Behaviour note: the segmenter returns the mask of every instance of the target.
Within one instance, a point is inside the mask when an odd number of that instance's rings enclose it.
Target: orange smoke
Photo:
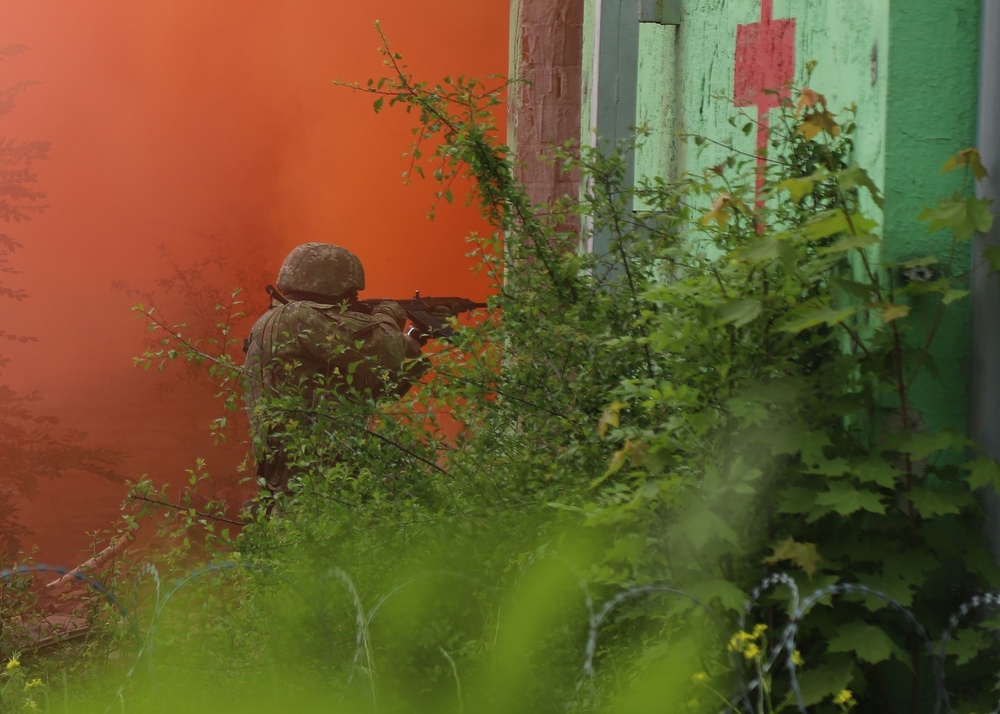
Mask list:
[[[6,86],[25,79],[42,83],[19,95],[16,109],[0,118],[0,137],[51,141],[50,159],[36,166],[50,208],[30,223],[4,227],[26,247],[13,257],[22,274],[12,281],[29,290],[27,301],[5,304],[2,329],[38,337],[38,342],[4,350],[13,359],[0,381],[41,395],[38,411],[59,417],[64,425],[87,433],[87,445],[122,451],[121,474],[134,479],[144,472],[179,486],[196,457],[213,455],[207,424],[217,408],[207,391],[182,381],[183,369],[159,378],[134,370],[131,359],[143,350],[144,326],[129,309],[149,293],[166,307],[168,321],[212,322],[210,301],[241,285],[258,308],[284,254],[300,241],[321,240],[340,243],[357,252],[366,265],[369,295],[456,294],[481,299],[487,288],[467,270],[465,235],[484,228],[473,210],[456,207],[439,211],[434,223],[424,218],[433,200],[433,184],[402,185],[412,118],[400,112],[374,117],[370,98],[332,85],[332,79],[361,80],[382,75],[375,18],[414,72],[432,81],[448,74],[485,75],[507,71],[507,3],[416,3],[391,0],[339,4],[324,0],[260,4],[223,0],[91,0],[83,4],[37,0],[4,6],[0,44],[27,44],[28,53],[0,63]],[[78,562],[86,533],[112,525],[125,488],[86,474],[43,483],[44,494],[21,507],[42,561]],[[219,481],[233,482],[243,446],[236,444],[218,460]]]

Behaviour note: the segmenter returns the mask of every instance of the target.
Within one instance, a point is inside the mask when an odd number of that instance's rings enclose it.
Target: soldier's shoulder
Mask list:
[[[307,301],[298,301],[285,306],[289,318],[316,326],[325,326],[329,329],[334,327],[348,330],[352,332],[382,323],[381,318],[366,313],[346,309],[341,305],[332,305]]]

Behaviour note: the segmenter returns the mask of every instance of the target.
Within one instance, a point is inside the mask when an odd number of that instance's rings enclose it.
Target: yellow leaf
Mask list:
[[[792,178],[786,179],[779,183],[776,188],[777,191],[787,190],[792,201],[797,202],[814,191],[815,180],[811,175],[799,178]]]
[[[910,306],[892,303],[885,303],[878,306],[880,308],[879,317],[883,322],[888,323],[908,315],[910,311]]]
[[[629,442],[630,446],[629,454],[633,468],[639,468],[645,465],[646,463],[649,452],[649,446],[642,442]]]
[[[620,411],[628,405],[616,400],[605,409],[598,423],[598,431],[600,438],[604,438],[609,427],[618,427],[620,424]]]
[[[800,112],[805,108],[814,108],[821,105],[825,107],[826,103],[825,96],[808,88],[804,88],[801,92],[798,100],[796,113]]]
[[[608,467],[604,473],[590,483],[590,488],[597,487],[611,476],[619,471],[625,466],[626,462],[630,462],[633,468],[640,468],[646,465],[649,452],[649,448],[646,444],[626,439],[623,447],[612,455]]]
[[[798,126],[797,131],[810,141],[821,132],[827,132],[832,138],[840,135],[840,127],[834,119],[835,115],[826,110],[820,111],[816,110],[807,113],[803,116],[802,123]]]
[[[954,154],[946,161],[941,170],[943,172],[950,172],[960,166],[968,166],[977,180],[981,180],[989,174],[981,162],[981,156],[977,149],[973,148],[967,148]]]
[[[728,193],[723,193],[713,201],[712,210],[705,214],[700,220],[701,225],[707,225],[714,220],[718,224],[720,228],[724,228],[728,225],[731,215],[745,209],[745,204],[739,199],[734,197]]]

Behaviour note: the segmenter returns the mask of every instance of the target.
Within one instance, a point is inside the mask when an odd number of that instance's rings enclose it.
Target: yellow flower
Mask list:
[[[696,672],[691,677],[692,681],[696,683],[703,683],[708,681],[708,675],[704,672]]]
[[[856,703],[850,690],[846,689],[842,690],[834,697],[833,702],[838,705],[848,708],[854,706]]]
[[[753,641],[754,637],[750,633],[743,631],[739,631],[732,636],[728,645],[728,651],[733,652],[741,652],[747,644]]]
[[[762,650],[757,643],[762,640],[767,628],[765,624],[758,624],[753,628],[752,632],[740,631],[734,634],[731,638],[728,644],[728,651],[733,652],[740,652],[749,660],[755,659],[761,654]]]
[[[24,703],[26,708],[30,710],[34,711],[38,709],[38,705],[34,700],[30,699],[26,699]]]
[[[40,678],[36,678],[31,680],[25,684],[25,689],[28,690],[42,686],[43,682]]]
[[[801,655],[800,651],[795,650],[792,655],[792,663],[796,666],[801,668],[804,664],[804,660]]]
[[[5,669],[10,670],[17,669],[20,665],[18,655],[14,655],[8,662]]]

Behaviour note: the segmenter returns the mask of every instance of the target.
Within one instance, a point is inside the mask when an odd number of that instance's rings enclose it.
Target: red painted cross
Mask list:
[[[795,18],[773,20],[773,0],[761,0],[761,22],[738,26],[736,38],[736,57],[734,79],[734,104],[738,107],[757,106],[758,112],[757,152],[758,157],[757,186],[758,195],[762,188],[764,179],[764,154],[767,150],[769,131],[769,111],[788,95],[788,84],[794,79],[795,55]]]

